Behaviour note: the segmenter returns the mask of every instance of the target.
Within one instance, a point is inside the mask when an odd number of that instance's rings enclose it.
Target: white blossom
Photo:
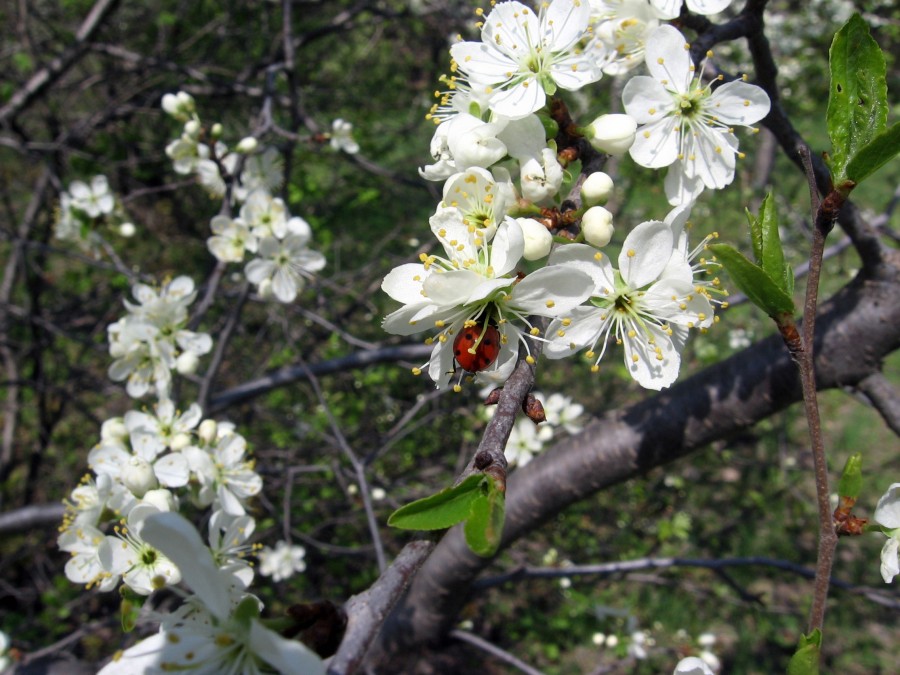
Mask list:
[[[666,25],[657,29],[649,42],[645,60],[651,75],[633,77],[623,89],[623,100],[626,112],[641,125],[629,152],[636,163],[649,168],[669,167],[666,182],[666,193],[671,205],[685,204],[696,198],[704,188],[721,189],[733,181],[738,142],[732,131],[733,126],[749,126],[766,116],[770,108],[769,98],[761,88],[742,81],[729,82],[713,90],[697,76],[684,36],[674,27]]]
[[[354,139],[352,135],[353,127],[352,123],[337,117],[332,123],[332,130],[330,136],[330,144],[333,149],[351,154],[355,154],[359,152],[360,147]]]
[[[259,601],[252,596],[243,596],[243,590],[229,573],[220,569],[194,527],[177,513],[164,513],[149,518],[144,527],[145,540],[178,566],[185,582],[194,593],[181,608],[163,621],[161,631],[119,654],[100,671],[100,675],[129,675],[147,672],[189,672],[210,675],[218,673],[239,673],[249,675],[277,672],[287,675],[324,675],[325,668],[320,658],[301,643],[286,639],[264,626],[259,619]]]
[[[543,449],[545,443],[553,438],[553,430],[549,425],[543,424],[538,425],[528,418],[519,418],[513,427],[505,447],[504,453],[509,464],[521,467],[529,463],[533,457]]]
[[[604,73],[611,75],[622,75],[643,63],[644,51],[648,38],[659,25],[659,18],[647,0],[590,0],[594,39],[602,43],[609,56],[608,61],[603,67]]]
[[[552,322],[547,331],[550,342],[545,351],[550,359],[559,359],[588,347],[587,357],[594,360],[596,371],[611,338],[624,346],[625,365],[630,375],[645,388],[658,390],[671,385],[678,375],[685,328],[709,326],[713,319],[712,307],[706,295],[696,290],[690,267],[670,266],[670,260],[683,258],[670,225],[660,221],[648,221],[637,226],[626,238],[618,259],[619,269],[614,269],[607,256],[586,245],[575,244],[562,247],[551,255],[551,262],[573,265],[590,274],[595,284],[590,305],[577,308]]]
[[[900,574],[900,483],[893,483],[879,500],[873,516],[874,520],[885,529],[888,537],[881,552],[881,573],[885,583],[891,583],[896,575]]]
[[[209,250],[220,262],[242,262],[246,251],[256,252],[258,243],[256,236],[252,234],[246,222],[240,218],[233,219],[223,215],[217,215],[211,220],[210,227],[214,235],[207,240],[207,246]]]
[[[259,493],[262,487],[262,479],[253,469],[253,463],[245,458],[246,448],[246,441],[239,433],[229,433],[218,438],[215,446],[209,450],[192,446],[182,451],[201,486],[199,497],[202,504],[216,504],[230,515],[237,516],[244,515],[247,500]]]
[[[264,576],[272,577],[273,581],[282,581],[306,569],[305,556],[306,551],[302,546],[292,545],[285,541],[278,541],[274,548],[265,547],[258,553],[260,561],[259,573]]]
[[[111,213],[115,205],[115,199],[109,187],[107,178],[102,175],[97,175],[91,181],[90,186],[81,181],[75,181],[69,185],[69,194],[71,198],[71,207],[82,211],[91,218],[97,218],[102,215]]]
[[[553,95],[558,87],[569,90],[576,90],[602,77],[603,46],[597,42],[590,53],[585,53],[582,43],[589,33],[590,5],[578,0],[554,0],[542,6],[538,15],[520,2],[503,2],[495,5],[484,21],[481,42],[462,42],[451,46],[451,54],[472,88],[489,96],[489,108],[497,114],[512,119],[521,118],[542,108],[548,95]]]
[[[290,234],[282,240],[267,236],[260,241],[258,252],[260,257],[248,263],[245,269],[245,275],[250,282],[258,286],[267,280],[271,282],[275,297],[282,303],[291,303],[305,286],[306,279],[312,278],[312,274],[324,268],[326,261],[322,254],[307,247],[312,233],[307,225],[304,232]]]
[[[117,580],[121,577],[122,581],[133,591],[142,595],[148,595],[153,591],[165,586],[177,584],[182,578],[177,566],[159,550],[144,540],[142,536],[142,531],[147,518],[152,515],[161,513],[157,507],[146,504],[139,504],[133,508],[127,519],[127,523],[116,527],[114,536],[106,536],[98,548],[98,555],[104,570]]]

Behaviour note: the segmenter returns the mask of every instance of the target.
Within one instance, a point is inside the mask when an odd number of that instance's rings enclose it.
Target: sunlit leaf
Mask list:
[[[787,671],[788,675],[818,675],[819,671],[820,653],[822,636],[820,630],[816,629],[808,636],[801,636],[797,651],[793,655],[788,665]]]
[[[869,27],[859,14],[854,14],[836,34],[830,50],[830,93],[827,114],[827,126],[832,145],[831,166],[834,184],[839,184],[847,178],[847,165],[855,155],[885,129],[887,117],[887,89],[885,75],[886,70],[884,56],[878,45],[869,33]]]
[[[846,170],[847,178],[858,184],[883,166],[900,152],[900,123],[896,123],[888,129],[874,137],[870,143],[858,151],[847,164]]]
[[[496,552],[500,544],[505,516],[505,494],[497,488],[493,480],[489,476],[487,493],[480,496],[472,505],[472,512],[465,525],[464,532],[467,544],[475,554],[485,557],[490,557]]]
[[[400,508],[389,517],[388,525],[402,529],[421,530],[434,530],[448,528],[468,518],[472,510],[472,505],[483,493],[485,488],[482,484],[487,480],[483,474],[472,474],[458,485],[444,490],[434,495],[415,501]]]
[[[762,309],[770,316],[776,319],[785,314],[793,314],[795,310],[793,299],[764,271],[732,247],[724,244],[715,244],[708,247],[716,256],[718,261],[723,264],[732,279],[741,291],[755,304]]]

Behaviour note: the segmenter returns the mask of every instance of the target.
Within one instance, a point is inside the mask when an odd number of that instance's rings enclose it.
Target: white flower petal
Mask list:
[[[680,367],[680,355],[666,332],[656,326],[646,323],[641,327],[652,336],[653,344],[650,344],[646,335],[639,335],[635,340],[623,335],[626,368],[633,379],[646,389],[658,390],[670,386],[677,378]]]
[[[638,129],[633,143],[629,149],[629,153],[633,160],[640,165],[649,168],[660,168],[668,166],[677,160],[680,152],[677,130],[679,121],[675,116],[667,116]]]
[[[619,259],[619,270],[624,281],[633,289],[639,289],[657,279],[671,257],[673,249],[673,235],[670,227],[662,221],[648,221],[637,225],[626,238]]]
[[[209,550],[203,542],[195,527],[181,515],[172,512],[147,516],[141,531],[143,539],[166,555],[179,568],[184,581],[206,606],[212,615],[222,621],[230,614],[230,604],[228,588]]]
[[[708,102],[710,110],[721,124],[730,125],[749,126],[764,118],[769,112],[771,105],[770,99],[764,90],[758,86],[747,83],[740,80],[737,80],[724,84],[714,91]]]
[[[612,293],[615,287],[614,271],[608,256],[594,248],[585,244],[567,244],[556,248],[551,254],[548,261],[548,267],[559,265],[573,268],[589,275],[594,283],[593,295],[599,297]]]
[[[659,120],[674,109],[674,103],[670,92],[660,83],[651,77],[643,76],[637,76],[630,79],[623,89],[622,98],[626,113],[639,124],[649,124]]]
[[[889,529],[893,529],[900,528],[900,483],[893,483],[879,500],[876,507],[873,517],[876,522]]]
[[[549,341],[545,347],[544,354],[549,358],[554,360],[566,357],[584,348],[592,345],[604,330],[609,318],[604,318],[604,311],[594,307],[578,307],[564,317],[571,321],[570,326],[565,326],[562,319],[554,319],[548,327],[546,336]]]
[[[589,275],[573,267],[557,265],[539,269],[528,275],[514,287],[509,304],[525,313],[543,316],[557,316],[572,310],[590,297],[594,287],[594,281]]]
[[[669,25],[662,25],[651,34],[646,44],[645,61],[652,77],[666,82],[666,87],[681,93],[687,93],[693,74],[693,70],[688,44],[681,32]]]
[[[900,573],[900,540],[896,537],[890,537],[885,543],[881,552],[881,563],[880,570],[885,583],[892,583],[894,577]]]
[[[386,275],[381,285],[382,290],[395,300],[404,304],[413,304],[422,302],[426,299],[422,294],[424,280],[430,273],[425,271],[424,266],[420,263],[409,263],[398,266]]]
[[[250,628],[250,647],[253,653],[285,675],[317,675],[325,673],[325,666],[321,659],[313,652],[300,642],[286,639],[261,625],[259,621],[252,621]]]

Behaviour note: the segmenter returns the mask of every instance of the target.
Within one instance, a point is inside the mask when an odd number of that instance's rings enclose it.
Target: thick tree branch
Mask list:
[[[330,661],[328,671],[329,675],[345,675],[353,672],[358,668],[375,636],[392,608],[408,585],[410,581],[434,547],[433,542],[423,541],[415,541],[406,545],[390,566],[368,590],[349,599],[343,606],[348,618],[346,631],[338,651]]]
[[[876,372],[858,382],[856,387],[871,403],[881,416],[887,426],[900,437],[900,391],[880,372]]]

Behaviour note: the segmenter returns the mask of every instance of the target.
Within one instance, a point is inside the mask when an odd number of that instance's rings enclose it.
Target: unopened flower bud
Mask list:
[[[193,97],[188,93],[183,91],[179,91],[176,96],[177,97],[179,106],[183,109],[188,112],[193,112],[195,105]]]
[[[547,228],[539,222],[530,218],[519,218],[516,222],[518,223],[523,233],[524,239],[524,248],[523,257],[527,260],[531,261],[543,258],[549,254],[552,243],[552,236]]]
[[[161,105],[162,109],[169,115],[176,116],[179,114],[179,104],[177,96],[174,94],[168,93],[162,96]]]
[[[587,210],[583,216],[581,225],[585,240],[590,244],[599,248],[607,245],[611,239],[614,230],[612,221],[613,217],[611,213],[601,206],[594,206]]]
[[[593,147],[598,150],[614,156],[620,156],[625,154],[633,144],[636,133],[637,123],[633,118],[625,114],[605,114],[595,119],[586,129],[586,136]]]
[[[386,491],[379,487],[373,488],[371,493],[372,499],[376,501],[380,501],[386,498]]]
[[[195,120],[190,120],[185,123],[184,130],[184,134],[192,139],[196,138],[199,134],[201,127],[199,121]]]
[[[141,501],[152,505],[164,512],[170,512],[177,511],[178,507],[178,503],[175,497],[171,491],[167,489],[154,489],[146,492]]]
[[[176,371],[182,375],[187,375],[192,374],[196,371],[199,364],[199,359],[197,355],[192,352],[183,352],[176,360]]]
[[[224,131],[222,123],[214,123],[210,130],[210,134],[212,138],[217,139],[221,137]]]
[[[258,147],[258,143],[257,139],[251,136],[249,136],[242,139],[235,148],[238,153],[247,154],[252,153]]]
[[[136,497],[141,498],[149,491],[159,486],[152,466],[145,460],[135,456],[127,461],[121,472],[121,478],[123,483]]]
[[[608,200],[614,188],[613,182],[610,176],[603,172],[594,172],[588,176],[582,185],[581,194],[583,204],[588,207],[605,204]]]
[[[178,452],[190,446],[192,442],[190,435],[182,432],[175,435],[172,439],[169,445],[172,450]]]
[[[202,420],[198,430],[198,435],[200,439],[204,444],[209,445],[216,441],[217,433],[217,422],[211,419]]]
[[[126,222],[119,225],[119,233],[121,237],[129,238],[133,236],[136,232],[136,228],[134,224],[130,222]]]
[[[129,433],[125,425],[122,417],[115,417],[105,421],[102,425],[100,433],[102,441],[121,441],[128,437]]]

